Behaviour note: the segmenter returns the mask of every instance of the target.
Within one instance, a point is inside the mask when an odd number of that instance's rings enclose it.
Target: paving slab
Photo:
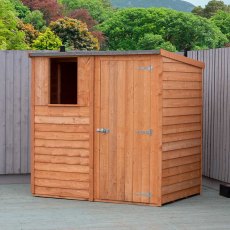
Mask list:
[[[205,230],[211,229],[214,230],[230,230],[230,199],[219,196],[218,191],[207,187],[203,187],[203,192],[201,196],[196,196],[169,204],[162,207],[155,207],[131,205],[103,203],[71,200],[45,198],[33,197],[30,193],[29,184],[6,184],[0,186],[0,230],[76,230],[80,229],[85,230],[91,229],[132,230]]]

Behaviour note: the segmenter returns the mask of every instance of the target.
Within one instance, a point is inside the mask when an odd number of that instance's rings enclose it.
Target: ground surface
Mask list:
[[[80,201],[43,198],[36,198],[31,196],[30,189],[28,184],[0,184],[0,230],[69,230],[88,229],[131,230],[188,230],[192,229],[197,230],[205,230],[210,229],[217,230],[230,229],[230,199],[219,196],[217,190],[209,188],[205,186],[202,195],[183,200],[163,206],[162,208],[130,205],[123,205],[103,203],[95,203]]]

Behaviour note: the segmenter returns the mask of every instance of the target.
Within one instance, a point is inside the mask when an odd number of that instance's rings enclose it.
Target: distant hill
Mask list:
[[[129,7],[141,7],[145,8],[152,7],[164,7],[186,12],[191,12],[195,6],[192,4],[188,2],[181,0],[111,0],[112,3],[114,7],[120,8]]]

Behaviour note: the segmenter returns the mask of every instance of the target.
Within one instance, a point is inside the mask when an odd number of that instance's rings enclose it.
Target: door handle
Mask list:
[[[110,130],[106,128],[98,128],[97,127],[96,132],[106,134],[110,133]]]

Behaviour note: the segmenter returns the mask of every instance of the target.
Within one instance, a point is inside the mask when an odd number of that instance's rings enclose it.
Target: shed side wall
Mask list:
[[[89,171],[90,127],[89,88],[89,79],[92,74],[93,58],[89,57],[83,57],[78,59],[78,75],[80,104],[77,106],[53,105],[49,105],[49,58],[38,57],[34,58],[35,92],[34,125],[34,179],[34,191],[35,195],[57,197],[84,199],[89,199]]]
[[[200,193],[201,177],[201,159],[202,137],[202,69],[167,58],[163,58],[163,102],[163,124],[162,149],[163,153],[162,172],[162,203],[165,203],[186,197],[192,195]]]

